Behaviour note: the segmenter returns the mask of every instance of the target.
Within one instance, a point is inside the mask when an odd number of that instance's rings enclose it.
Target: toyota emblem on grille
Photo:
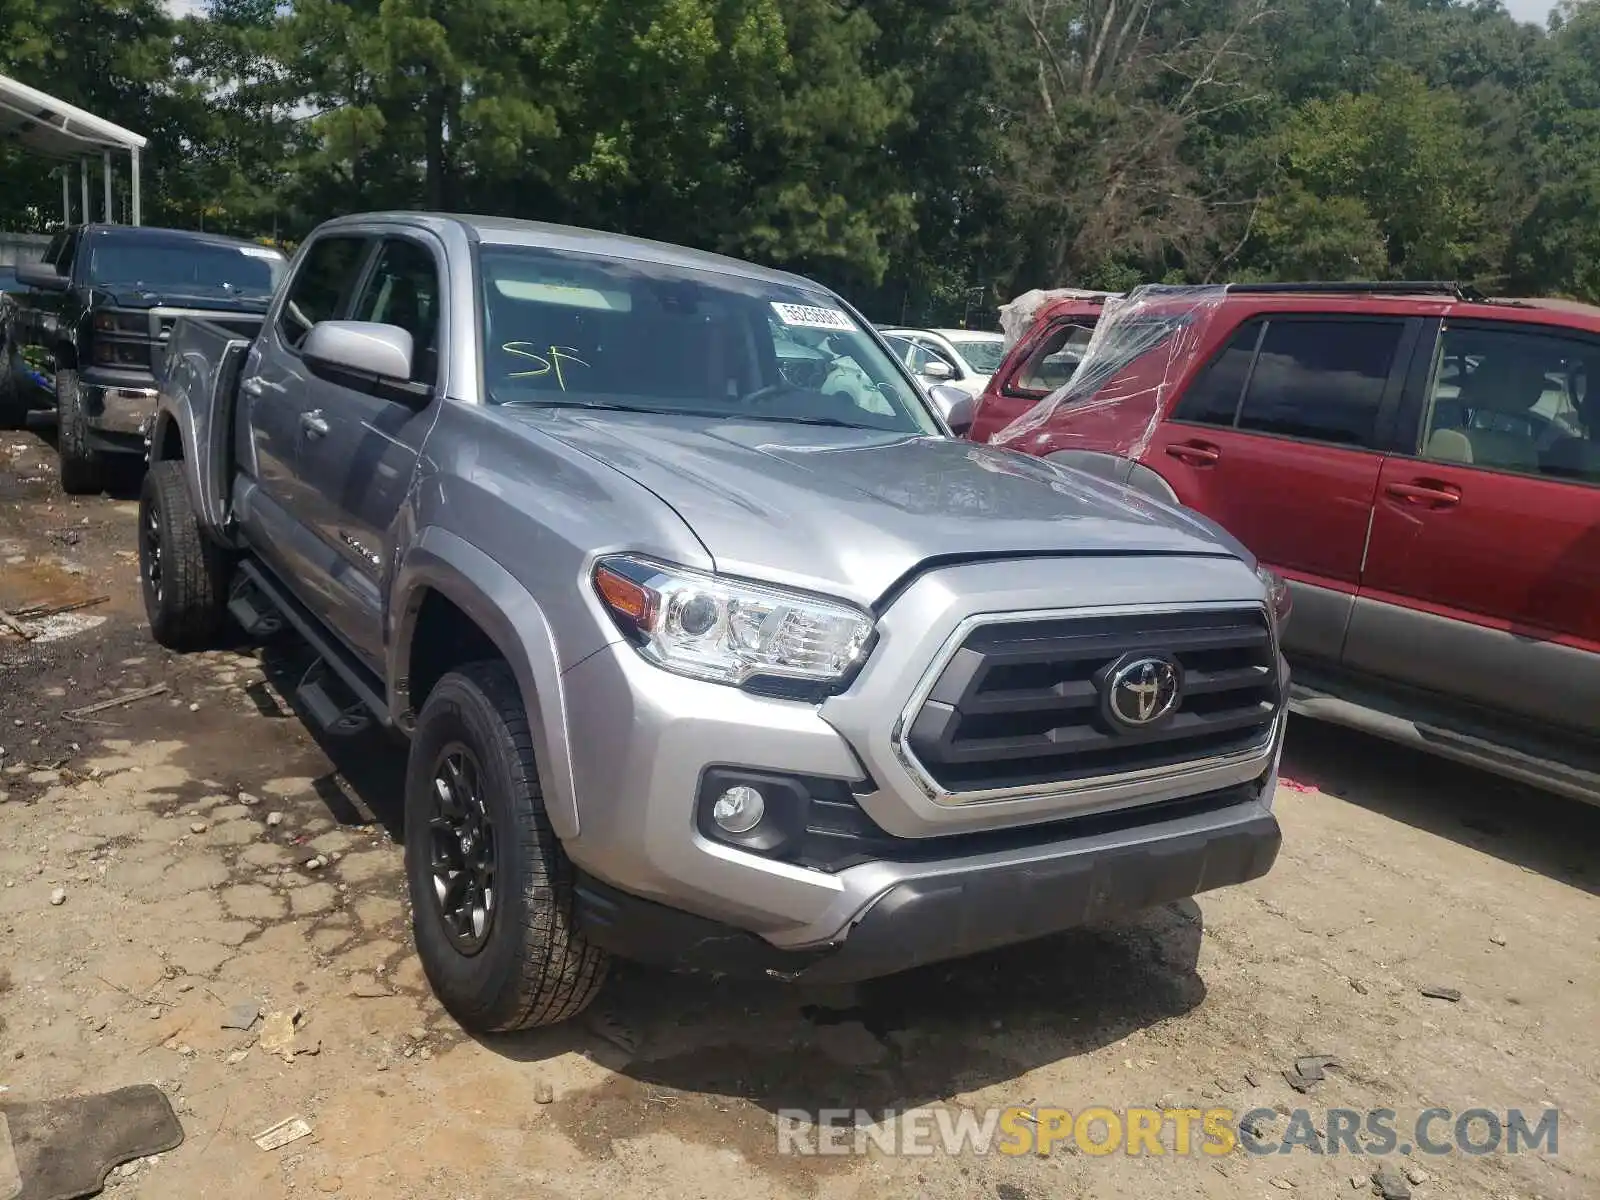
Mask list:
[[[1176,663],[1168,658],[1145,655],[1131,655],[1114,664],[1104,677],[1103,694],[1107,713],[1115,723],[1131,729],[1146,728],[1168,717],[1177,708],[1180,697],[1180,674]]]

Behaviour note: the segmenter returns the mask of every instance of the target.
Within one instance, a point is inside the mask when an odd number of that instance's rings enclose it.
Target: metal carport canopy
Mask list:
[[[105,172],[105,220],[112,221],[110,155],[114,150],[129,153],[131,161],[132,224],[138,225],[141,219],[140,152],[147,144],[147,138],[6,76],[0,74],[0,137],[41,156],[68,162],[76,158],[80,163],[83,194],[83,220],[89,221],[86,156],[97,150],[102,154]],[[67,180],[63,177],[63,203],[69,208]]]

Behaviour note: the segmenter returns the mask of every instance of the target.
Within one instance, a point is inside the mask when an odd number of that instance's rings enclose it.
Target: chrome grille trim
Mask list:
[[[1059,781],[965,790],[944,787],[920,760],[908,741],[911,728],[951,663],[976,629],[993,625],[1168,614],[1231,613],[1260,617],[1267,632],[1270,658],[1275,667],[1280,662],[1277,631],[1264,602],[1198,602],[1193,604],[1110,606],[973,614],[962,620],[930,662],[895,721],[890,740],[894,756],[929,800],[946,807],[1030,798],[1060,798],[1145,782],[1171,783],[1223,769],[1259,765],[1264,772],[1272,765],[1274,752],[1284,724],[1286,707],[1280,687],[1276,700],[1277,711],[1267,721],[1264,735],[1245,747],[1223,754],[1208,755],[1181,762]]]

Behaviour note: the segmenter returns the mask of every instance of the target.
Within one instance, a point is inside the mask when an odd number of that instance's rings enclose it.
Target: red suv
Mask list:
[[[1600,365],[1600,308],[1554,300],[1491,300],[1446,284],[1337,284],[1141,290],[1107,302],[1100,337],[1088,342],[1099,310],[1075,300],[1045,308],[999,366],[978,406],[969,435],[1111,478],[1213,518],[1289,581],[1294,603],[1284,646],[1295,667],[1294,708],[1591,801],[1600,801],[1600,391],[1588,390],[1589,363]],[[1053,355],[1079,343],[1090,350],[1065,387],[1045,396],[1041,371]]]

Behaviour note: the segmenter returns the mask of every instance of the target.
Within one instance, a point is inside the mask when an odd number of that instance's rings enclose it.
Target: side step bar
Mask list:
[[[294,693],[311,720],[330,736],[350,736],[375,723],[389,729],[395,725],[382,693],[382,685],[256,562],[246,559],[238,565],[239,574],[227,609],[252,637],[277,631],[286,621],[320,656]]]
[[[1600,804],[1600,772],[1575,764],[1527,753],[1481,736],[1423,719],[1410,718],[1378,707],[1341,698],[1296,681],[1290,687],[1289,708],[1293,713],[1337,724],[1447,758],[1579,800]]]

